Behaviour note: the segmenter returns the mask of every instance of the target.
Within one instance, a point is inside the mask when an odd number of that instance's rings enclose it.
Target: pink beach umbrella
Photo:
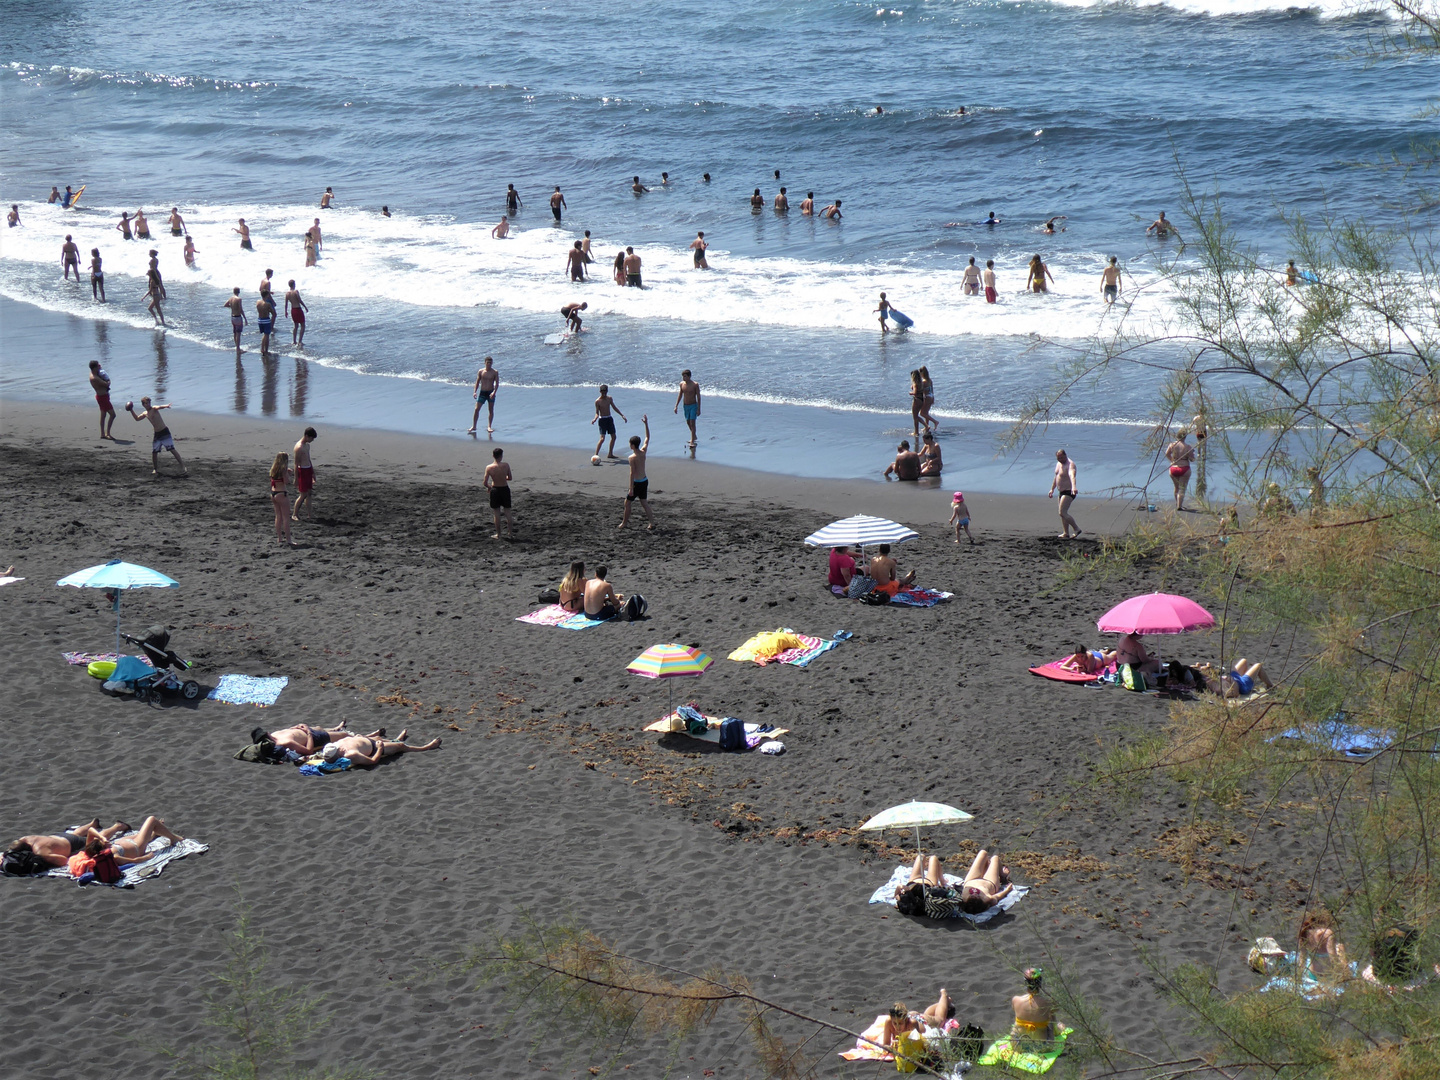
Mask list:
[[[1097,628],[1103,633],[1134,634],[1179,634],[1213,626],[1216,620],[1210,613],[1194,601],[1182,596],[1157,592],[1131,598],[1113,607],[1097,621]]]

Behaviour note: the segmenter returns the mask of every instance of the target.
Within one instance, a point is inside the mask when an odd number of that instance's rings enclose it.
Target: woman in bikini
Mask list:
[[[143,862],[154,854],[147,851],[149,844],[157,837],[168,839],[172,845],[180,842],[183,838],[168,828],[162,820],[152,815],[146,818],[139,829],[132,836],[113,836],[108,842],[117,862],[123,864]],[[122,832],[129,832],[129,827],[122,824],[114,827]],[[104,835],[97,833],[97,838]]]
[[[1029,274],[1027,280],[1027,289],[1037,293],[1047,293],[1046,279],[1048,277],[1051,283],[1055,283],[1053,276],[1041,259],[1040,254],[1035,254],[1029,264]]]
[[[932,856],[917,855],[909,881],[896,892],[896,906],[902,915],[922,915],[934,919],[951,918],[958,912],[974,915],[987,911],[1011,892],[1008,868],[1001,865],[999,854],[991,855],[982,849],[973,862],[963,884],[959,887],[946,885],[940,858]]]
[[[395,741],[377,737],[352,735],[330,742],[321,753],[325,762],[332,762],[340,758],[347,758],[355,766],[369,767],[378,764],[383,759],[404,753],[422,752],[441,748],[441,739],[437,738],[424,745],[412,746],[407,743],[408,729],[403,729]]]
[[[278,543],[294,547],[291,537],[289,495],[288,484],[291,473],[288,453],[281,452],[276,455],[269,472],[269,489],[275,513],[275,527]]]
[[[960,890],[962,896],[961,909],[969,914],[979,914],[994,906],[1011,893],[1013,887],[1009,880],[1009,868],[1002,865],[999,852],[992,855],[982,848],[967,872],[965,880]]]
[[[922,403],[920,414],[925,423],[928,430],[933,429],[938,431],[938,422],[931,414],[935,399],[933,383],[927,366],[922,366],[918,369],[921,377]]]
[[[922,446],[919,452],[920,462],[920,473],[921,477],[932,476],[938,477],[942,474],[943,464],[940,448],[933,435],[930,431],[926,431],[923,437]]]
[[[584,598],[586,575],[584,562],[576,560],[572,562],[568,571],[559,585],[559,603],[565,610],[578,613],[584,610]]]
[[[617,253],[613,265],[613,274],[616,284],[622,286],[626,286],[625,259],[625,253],[622,251]]]
[[[914,436],[918,441],[920,431],[922,411],[925,405],[923,379],[919,370],[915,369],[910,374],[911,383],[910,388],[910,395],[912,399],[912,420]],[[926,427],[927,432],[929,428],[928,421]]]

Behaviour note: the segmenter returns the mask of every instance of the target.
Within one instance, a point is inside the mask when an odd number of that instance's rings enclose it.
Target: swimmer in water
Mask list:
[[[774,211],[777,213],[787,213],[789,208],[787,192],[786,188],[782,186],[774,199]]]
[[[760,188],[755,188],[749,201],[752,212],[758,212],[763,209],[764,201]]]
[[[709,244],[705,239],[704,231],[697,232],[697,237],[689,246],[693,253],[693,263],[695,269],[709,269],[705,254]]]
[[[1066,215],[1056,215],[1044,222],[1043,231],[1050,236],[1056,233],[1056,222],[1062,221],[1066,220]],[[1063,225],[1058,231],[1062,232],[1066,231]]]
[[[806,198],[800,203],[800,211],[803,216],[812,216],[814,213],[814,198],[813,191],[807,193]]]
[[[632,193],[638,196],[651,190],[640,183],[640,178],[637,174],[632,181]]]
[[[1157,220],[1146,229],[1147,236],[1154,231],[1157,239],[1165,240],[1172,232],[1177,238],[1181,238],[1179,232],[1171,221],[1167,220],[1165,213],[1162,209],[1159,213]]]
[[[500,221],[492,230],[492,238],[502,239],[508,237],[510,230],[508,216],[503,215]]]
[[[843,216],[840,210],[841,204],[841,200],[836,198],[835,202],[825,207],[821,212],[821,216],[833,220],[840,220]]]

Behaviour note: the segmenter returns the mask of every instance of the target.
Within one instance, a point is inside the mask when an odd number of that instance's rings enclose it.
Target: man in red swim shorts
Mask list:
[[[302,437],[293,447],[293,458],[298,496],[292,511],[292,521],[299,522],[302,504],[306,510],[306,519],[310,519],[311,502],[314,483],[314,470],[309,446],[318,436],[314,427],[306,427]]]
[[[91,360],[89,364],[90,373],[89,380],[100,410],[100,438],[105,439],[113,439],[112,431],[116,413],[110,399],[110,379],[97,361]]]
[[[288,281],[288,290],[285,296],[285,309],[292,321],[292,344],[303,346],[306,319],[305,314],[308,308],[302,299],[293,279]]]

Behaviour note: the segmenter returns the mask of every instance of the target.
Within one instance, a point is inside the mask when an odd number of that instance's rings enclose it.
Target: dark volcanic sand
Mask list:
[[[948,986],[964,1020],[1003,1029],[1019,966],[1043,960],[1042,937],[1105,1012],[1121,1042],[1165,1057],[1167,1039],[1189,1046],[1134,952],[1141,941],[1174,960],[1218,961],[1225,985],[1243,982],[1245,937],[1280,930],[1302,844],[1295,833],[1260,827],[1246,856],[1223,835],[1197,853],[1198,874],[1187,879],[1174,862],[1175,834],[1195,813],[1174,795],[1125,804],[1085,786],[1094,763],[1122,733],[1162,725],[1168,705],[1152,697],[1044,683],[1024,669],[1095,635],[1093,618],[1122,595],[1176,583],[1154,572],[1121,582],[1056,586],[1063,545],[977,518],[978,547],[953,545],[944,526],[915,520],[923,538],[901,548],[902,563],[958,598],[931,610],[883,609],[833,599],[823,587],[824,558],[799,540],[852,505],[824,514],[775,501],[773,483],[758,498],[665,495],[665,476],[653,479],[661,531],[618,534],[620,470],[603,469],[603,486],[516,484],[519,542],[495,543],[478,478],[486,447],[463,450],[471,466],[436,484],[401,459],[321,467],[316,524],[297,526],[297,551],[275,546],[264,477],[270,454],[295,438],[288,430],[234,439],[177,427],[192,479],[151,481],[143,446],[105,447],[84,430],[43,433],[8,403],[2,442],[7,478],[0,557],[27,579],[0,591],[7,668],[0,829],[4,836],[153,813],[212,847],[130,892],[0,879],[3,1008],[12,1077],[156,1077],[166,1070],[141,1044],[97,1033],[98,1054],[57,1033],[87,1031],[182,1043],[203,1035],[199,1005],[239,888],[272,946],[272,975],[326,992],[337,1020],[307,1045],[308,1063],[355,1061],[386,1077],[589,1075],[551,1040],[535,1054],[528,1031],[505,1034],[502,996],[419,972],[511,925],[522,903],[544,917],[571,914],[641,958],[742,973],[774,999],[860,1029],[896,998],[921,1007]],[[126,628],[163,620],[198,673],[288,674],[292,683],[269,711],[212,703],[158,708],[109,697],[60,651],[109,648],[113,623],[98,594],[54,588],[63,574],[117,555],[170,573],[182,588],[127,597]],[[874,812],[912,797],[951,802],[976,814],[973,822],[924,834],[950,864],[997,843],[1031,896],[985,927],[908,920],[865,901],[914,841],[907,833],[859,843],[853,828]],[[638,732],[663,713],[668,688],[623,672],[644,646],[670,640],[700,645],[717,658],[709,674],[676,687],[706,710],[790,727],[783,758],[695,752],[695,743]],[[321,780],[231,759],[251,727],[344,719],[357,729],[410,727],[413,741],[444,736],[443,750]],[[648,596],[649,621],[574,632],[514,622],[575,557],[609,563],[616,587]],[[724,656],[753,632],[784,626],[823,636],[847,627],[856,637],[805,670],[732,663]],[[725,1020],[683,1049],[675,1076],[754,1076],[754,1056]],[[633,1075],[659,1075],[666,1053],[662,1039],[634,1057]],[[876,1065],[845,1066],[819,1041],[822,1074],[872,1075]],[[1195,635],[1187,659],[1205,659],[1218,643]]]

